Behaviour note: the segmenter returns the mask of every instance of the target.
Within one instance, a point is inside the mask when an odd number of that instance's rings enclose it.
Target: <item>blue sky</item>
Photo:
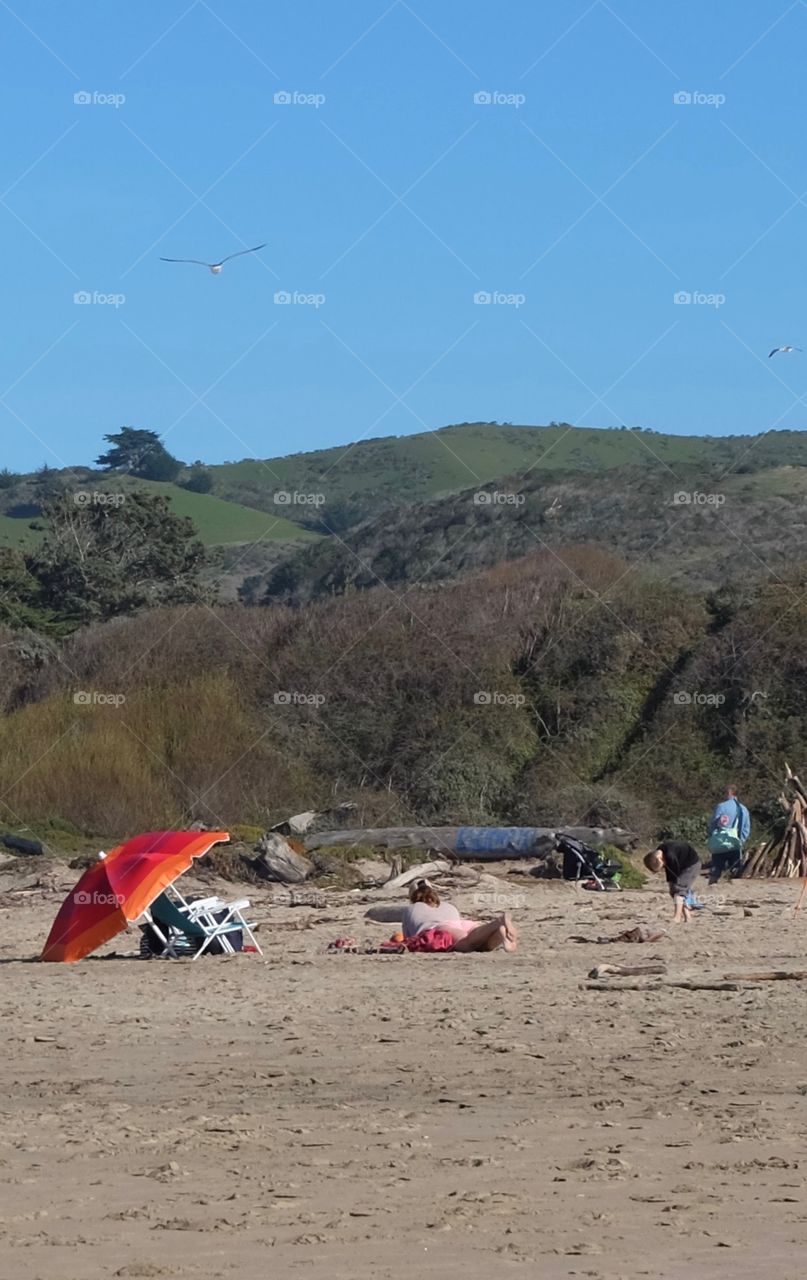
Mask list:
[[[90,462],[106,433],[126,424],[152,428],[185,460],[263,457],[473,420],[643,425],[666,431],[722,434],[807,426],[807,355],[766,359],[774,344],[807,345],[802,281],[805,237],[803,69],[807,8],[801,0],[765,8],[744,0],[650,6],[637,0],[570,0],[564,5],[507,0],[497,7],[471,0],[304,0],[292,5],[253,0],[85,0],[79,7],[48,0],[13,1],[0,9],[5,65],[0,95],[5,122],[0,209],[5,247],[4,340],[0,346],[0,464],[16,468]],[[213,276],[202,268],[161,263],[159,255],[213,259],[265,240],[267,248]]]

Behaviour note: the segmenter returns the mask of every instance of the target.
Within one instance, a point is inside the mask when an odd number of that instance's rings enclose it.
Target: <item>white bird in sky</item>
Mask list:
[[[795,352],[800,352],[803,350],[789,345],[774,348],[769,355],[769,359],[777,353],[782,353],[789,354]]]
[[[202,265],[206,267],[215,275],[220,274],[224,264],[235,258],[251,253],[255,252],[265,247],[265,243],[261,245],[246,249],[229,255],[220,261],[212,263],[193,259],[188,259],[160,258],[161,261],[175,263],[188,263],[196,265]]]

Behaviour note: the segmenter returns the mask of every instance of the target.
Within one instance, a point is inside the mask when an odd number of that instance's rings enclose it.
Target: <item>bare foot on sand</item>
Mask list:
[[[518,941],[518,931],[507,913],[504,913],[501,919],[499,930],[501,937],[501,945],[502,949],[509,952],[513,952],[517,949]]]

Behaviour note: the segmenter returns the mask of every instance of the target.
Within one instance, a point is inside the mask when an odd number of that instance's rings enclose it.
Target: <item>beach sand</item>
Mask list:
[[[801,1279],[807,1268],[807,1206],[803,1192],[807,1152],[807,982],[772,982],[735,992],[586,990],[586,974],[597,963],[640,963],[661,955],[672,977],[721,977],[724,972],[805,965],[807,912],[795,919],[796,882],[740,883],[718,888],[726,915],[709,910],[656,944],[599,946],[589,940],[639,922],[668,924],[669,904],[658,884],[641,893],[589,894],[563,883],[510,882],[522,943],[517,955],[367,956],[326,954],[327,942],[348,932],[381,940],[390,927],[365,924],[357,894],[319,909],[274,903],[270,892],[252,894],[265,956],[173,962],[136,960],[138,934],[123,934],[99,957],[71,967],[26,962],[40,948],[72,871],[47,889],[0,884],[4,1110],[0,1140],[0,1275],[15,1280],[106,1280],[110,1277],[372,1278],[525,1276],[609,1280]]]

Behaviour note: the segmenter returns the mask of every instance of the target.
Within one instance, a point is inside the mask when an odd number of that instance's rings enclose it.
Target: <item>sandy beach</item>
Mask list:
[[[73,871],[20,891],[18,868],[0,884],[4,1083],[0,1273],[16,1280],[107,1280],[111,1277],[357,1277],[364,1278],[526,1276],[606,1280],[801,1278],[807,1231],[802,1189],[807,1126],[804,983],[781,981],[716,992],[675,989],[592,991],[584,985],[593,965],[665,959],[669,978],[719,978],[728,972],[802,967],[807,936],[807,914],[793,919],[796,883],[738,883],[703,895],[720,906],[651,945],[596,945],[595,938],[637,923],[668,923],[669,903],[660,888],[620,894],[588,894],[563,883],[521,882],[513,891],[522,944],[516,955],[366,956],[327,954],[327,942],[347,932],[382,940],[389,928],[363,922],[366,901],[342,894],[323,908],[285,906],[271,890],[251,894],[265,955],[178,962],[138,961],[136,932],[122,935],[97,958],[71,966],[32,964]]]

